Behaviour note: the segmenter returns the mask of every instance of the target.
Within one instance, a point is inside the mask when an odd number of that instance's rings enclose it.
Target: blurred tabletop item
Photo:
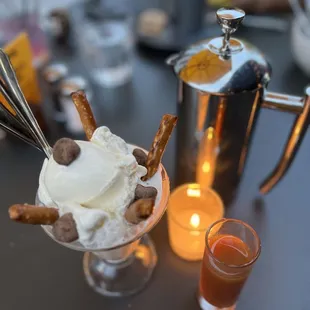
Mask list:
[[[211,25],[206,25],[205,20],[205,14],[208,9],[208,3],[203,0],[194,0],[190,1],[184,0],[174,1],[176,0],[162,1],[148,1],[149,7],[140,11],[137,24],[137,30],[138,42],[143,45],[156,50],[175,51],[183,48],[193,42],[208,36],[213,36],[218,31]]]
[[[51,98],[54,108],[53,113],[50,117],[58,122],[65,122],[65,115],[60,103],[60,86],[61,82],[68,74],[68,70],[67,66],[63,63],[52,63],[45,67],[42,73],[43,79],[46,85],[47,93]]]
[[[106,87],[115,87],[126,84],[132,78],[134,41],[133,26],[132,0],[93,0],[84,2],[85,13],[77,11],[80,17],[76,18],[78,21],[75,25],[75,35],[84,63],[87,64],[87,68],[90,72],[90,76],[94,83]]]
[[[232,1],[230,0],[206,0],[207,4],[212,7],[216,8],[225,7],[230,7],[232,5]]]
[[[1,195],[0,222],[1,231],[0,240],[2,247],[0,271],[2,279],[1,309],[10,310],[28,309],[37,310],[73,309],[78,310],[96,310],[100,309],[117,310],[155,310],[162,309],[199,310],[195,295],[198,287],[200,263],[184,261],[173,253],[169,245],[166,216],[151,233],[159,255],[158,265],[148,286],[134,297],[121,299],[105,298],[94,292],[85,281],[80,266],[82,254],[62,248],[48,238],[40,229],[12,223],[7,215],[7,207],[14,203],[34,202],[38,181],[38,175],[44,158],[44,154],[8,135],[0,144],[0,169],[3,176],[0,180]],[[236,310],[309,310],[309,275],[308,271],[310,251],[307,238],[310,214],[308,188],[310,173],[309,159],[310,147],[309,131],[305,136],[302,147],[285,179],[273,192],[263,197],[258,194],[258,184],[274,165],[284,144],[293,115],[264,110],[260,115],[252,146],[238,194],[234,202],[225,212],[227,217],[242,219],[253,227],[262,240],[262,252],[240,296]],[[148,149],[158,126],[158,122],[164,113],[176,113],[176,78],[164,62],[164,58],[157,57],[142,50],[135,50],[133,57],[133,77],[130,82],[114,89],[104,89],[93,84],[94,93],[92,101],[99,108],[95,115],[98,124],[110,127],[112,131],[126,140]],[[294,64],[289,47],[290,34],[242,27],[237,36],[247,39],[265,53],[273,66],[273,78],[269,85],[271,90],[302,95],[304,87],[309,80]],[[57,48],[52,54],[60,62],[65,62],[72,74],[87,75],[78,53],[68,55]],[[174,186],[175,140],[174,135],[167,148],[163,162]],[[71,136],[68,132],[55,126],[48,139],[51,145],[61,136]]]
[[[291,40],[291,46],[294,59],[296,63],[299,67],[306,75],[310,76],[310,64],[309,60],[308,51],[310,47],[310,1],[306,0],[303,8],[300,4],[298,0],[289,0],[294,14],[294,18],[292,23]]]
[[[289,0],[231,0],[231,5],[244,9],[247,13],[271,13],[269,12],[277,13],[290,11],[290,9]]]
[[[58,44],[63,45],[68,45],[71,31],[71,27],[69,17],[67,10],[63,9],[54,9],[49,13],[48,18],[48,20],[50,24],[50,30],[52,38],[54,38]]]
[[[6,0],[1,2],[0,6],[2,14],[0,16],[0,40],[2,46],[13,39],[22,32],[27,32],[29,37],[33,53],[33,61],[35,66],[39,67],[47,61],[49,57],[48,47],[45,35],[40,24],[40,5],[41,1],[34,0],[20,1],[12,0],[10,1]]]
[[[14,67],[18,81],[26,99],[27,99],[33,112],[36,116],[39,123],[43,130],[47,129],[44,117],[43,116],[43,109],[41,93],[37,76],[37,73],[34,66],[34,61],[33,61],[36,57],[32,48],[30,38],[26,32],[22,32],[18,34],[17,33],[16,37],[3,46],[4,51],[9,55],[13,67]],[[0,94],[0,99],[4,106],[12,113],[10,106],[4,98],[2,94]]]
[[[88,81],[82,76],[68,76],[61,81],[59,87],[59,97],[60,107],[64,114],[65,122],[65,126],[68,132],[72,134],[83,134],[83,127],[78,113],[72,100],[71,95],[74,91],[82,90],[86,93],[87,99],[92,103],[92,92],[88,84]]]
[[[143,35],[141,36],[145,35],[151,37],[155,37],[160,35],[167,25],[169,21],[169,17],[167,13],[163,10],[157,9],[149,9],[144,11],[143,11],[138,18],[137,29],[138,34]]]

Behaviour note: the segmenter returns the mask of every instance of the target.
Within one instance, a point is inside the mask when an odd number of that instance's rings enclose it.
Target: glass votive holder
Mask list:
[[[201,188],[199,184],[193,183],[191,184],[184,184],[177,188],[171,193],[168,206],[168,226],[170,245],[174,252],[183,259],[193,261],[202,259],[205,246],[205,234],[211,224],[224,217],[224,208],[222,200],[216,192],[210,188]]]

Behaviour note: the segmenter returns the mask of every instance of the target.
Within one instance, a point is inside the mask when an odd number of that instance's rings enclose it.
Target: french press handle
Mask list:
[[[282,178],[288,170],[296,155],[306,133],[310,119],[310,85],[305,90],[305,98],[295,96],[291,96],[277,93],[266,92],[263,104],[263,107],[289,112],[297,114],[296,118],[280,160],[275,168],[271,173],[262,183],[259,190],[264,194],[269,192]]]

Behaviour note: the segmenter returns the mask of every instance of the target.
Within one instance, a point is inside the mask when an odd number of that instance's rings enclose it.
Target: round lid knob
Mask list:
[[[230,57],[231,52],[238,51],[242,49],[242,44],[234,44],[233,48],[230,40],[231,34],[235,32],[238,28],[245,16],[245,12],[243,10],[236,8],[222,8],[217,11],[217,19],[222,28],[222,31],[224,34],[223,42],[221,47],[215,47],[215,51],[217,49],[221,53],[223,57]]]
[[[219,8],[217,12],[217,18],[218,22],[221,26],[224,33],[234,33],[242,22],[245,16],[245,12],[243,10],[236,8]]]

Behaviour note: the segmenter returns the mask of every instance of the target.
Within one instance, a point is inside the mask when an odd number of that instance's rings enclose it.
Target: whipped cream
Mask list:
[[[147,171],[145,167],[138,165],[132,152],[135,147],[127,144],[123,139],[111,133],[107,127],[101,126],[95,131],[90,141],[76,141],[81,150],[79,157],[68,166],[59,165],[52,156],[44,161],[39,180],[38,198],[45,206],[58,206],[60,216],[68,212],[72,213],[77,225],[79,236],[78,242],[86,248],[97,249],[117,246],[125,242],[129,241],[145,227],[147,221],[134,225],[128,224],[124,217],[125,210],[134,199],[134,194],[137,184],[156,187],[158,192],[156,203],[161,199],[161,177],[159,172],[146,182],[141,181],[141,177],[145,175]]]

